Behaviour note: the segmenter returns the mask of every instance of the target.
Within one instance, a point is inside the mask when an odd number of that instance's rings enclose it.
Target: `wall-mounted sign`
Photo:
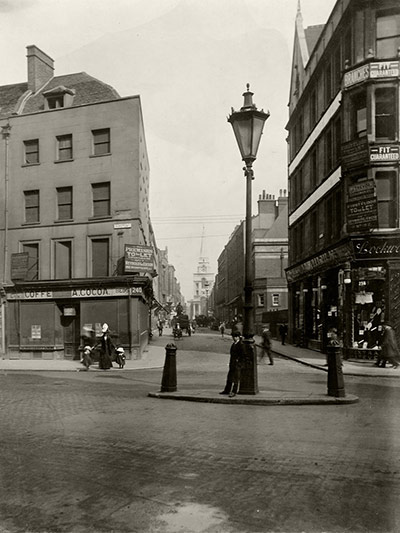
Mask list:
[[[387,236],[385,237],[371,237],[367,239],[357,239],[353,240],[353,243],[356,259],[372,259],[383,258],[387,259],[400,257],[400,236]]]
[[[41,325],[31,325],[31,339],[41,339]]]
[[[113,227],[115,228],[113,229],[131,229],[132,225],[131,223],[115,223]]]
[[[353,184],[349,185],[348,189],[347,212],[347,216],[346,220],[347,224],[347,231],[350,233],[364,231],[378,227],[378,211],[375,187],[375,181],[372,179],[367,179],[365,180],[361,180]]]
[[[76,309],[73,307],[64,307],[63,311],[63,315],[66,316],[76,316]]]
[[[287,281],[290,282],[295,281],[307,275],[314,274],[325,271],[346,261],[351,260],[353,256],[353,252],[350,244],[346,243],[334,249],[326,251],[299,265],[287,269],[286,272]]]
[[[381,145],[377,146],[370,146],[370,162],[386,162],[399,161],[400,157],[400,149],[399,145]]]
[[[129,273],[152,272],[154,268],[153,250],[151,246],[141,245],[133,245],[125,244],[125,273]]]
[[[26,290],[7,293],[7,300],[31,300],[54,299],[72,299],[89,298],[130,296],[141,296],[143,292],[141,287],[111,287],[107,288],[103,287],[96,288],[90,287],[74,289],[67,291],[52,291]]]
[[[391,78],[399,76],[399,61],[383,61],[377,62],[369,63],[349,71],[344,74],[344,87],[346,88],[362,82],[370,78],[376,79],[379,78]]]
[[[22,280],[26,279],[28,269],[29,255],[26,251],[22,253],[17,253],[11,254],[11,280]]]
[[[349,170],[364,165],[368,165],[369,161],[368,141],[366,137],[362,138],[353,140],[343,144],[341,153],[342,157],[342,166],[343,170]]]

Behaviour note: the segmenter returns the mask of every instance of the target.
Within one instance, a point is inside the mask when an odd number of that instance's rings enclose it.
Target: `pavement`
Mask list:
[[[299,387],[298,391],[282,387],[278,390],[261,390],[255,395],[238,395],[232,398],[220,395],[214,388],[208,388],[202,375],[202,388],[196,388],[196,373],[193,372],[191,387],[187,390],[180,390],[169,392],[150,392],[149,396],[154,398],[216,403],[266,405],[282,405],[343,404],[356,403],[359,399],[356,395],[347,394],[343,397],[336,397],[303,390]],[[6,356],[0,359],[0,372],[15,371],[55,371],[86,372],[78,360],[32,359],[10,359]],[[288,344],[283,345],[278,341],[272,340],[272,350],[275,357],[285,359],[301,365],[309,367],[321,372],[328,372],[325,355],[316,351],[298,347]],[[163,368],[166,356],[165,347],[155,345],[150,342],[141,359],[127,360],[123,370],[115,366],[106,372],[111,373],[118,373],[138,370]],[[400,378],[400,369],[386,368],[379,368],[374,366],[374,361],[356,360],[343,361],[342,371],[344,376],[360,376],[372,378]],[[90,367],[89,372],[105,372],[99,369],[97,363]],[[260,343],[260,338],[256,336],[255,340],[256,344]]]

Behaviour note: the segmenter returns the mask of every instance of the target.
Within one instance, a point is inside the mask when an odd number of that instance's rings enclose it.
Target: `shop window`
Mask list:
[[[54,254],[54,263],[55,279],[71,279],[72,275],[72,241],[57,241],[53,244],[55,245]]]
[[[264,307],[265,301],[265,299],[264,294],[258,294],[258,306],[260,307]]]
[[[102,217],[110,215],[110,185],[109,181],[104,183],[92,184],[93,202],[93,217]]]
[[[57,189],[57,202],[58,216],[58,220],[70,220],[73,218],[72,201],[72,187],[61,187]]]
[[[39,222],[40,218],[39,190],[24,191],[25,203],[25,223],[35,223]]]
[[[57,136],[57,161],[65,161],[72,160],[73,156],[72,134]]]
[[[280,302],[280,295],[278,294],[272,294],[272,306],[275,307],[279,306]]]
[[[400,8],[388,10],[378,12],[376,22],[376,53],[378,58],[393,58],[397,57],[397,52],[400,45]]]
[[[376,139],[381,139],[394,140],[396,133],[396,89],[393,87],[389,87],[385,88],[377,88],[375,92],[375,133]]]
[[[378,210],[378,220],[379,228],[392,228],[396,227],[396,201],[395,193],[396,171],[377,171],[375,175]]]
[[[351,128],[352,130],[352,138],[358,138],[365,137],[367,133],[367,115],[366,96],[366,92],[360,92],[352,98]]]
[[[92,263],[91,268],[93,277],[105,277],[109,275],[109,255],[110,243],[108,238],[97,238],[91,240],[92,249],[91,252],[91,259]]]
[[[34,280],[38,280],[39,264],[39,243],[22,243],[22,252],[27,253],[28,255],[28,265],[27,274],[25,279],[29,281]]]
[[[110,129],[106,128],[108,129],[92,130],[93,142],[93,155],[102,155],[110,153]]]
[[[34,140],[30,140],[24,141],[24,163],[28,165],[33,164],[38,164],[39,162],[39,140],[37,139],[32,139]]]

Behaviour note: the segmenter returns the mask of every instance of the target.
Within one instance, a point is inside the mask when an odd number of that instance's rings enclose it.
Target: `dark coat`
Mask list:
[[[382,354],[383,358],[392,359],[397,359],[399,355],[399,351],[394,330],[391,328],[386,328],[383,335],[382,346]]]
[[[108,332],[102,335],[100,342],[100,351],[99,364],[99,368],[104,369],[108,369],[112,367],[112,360],[113,344]]]

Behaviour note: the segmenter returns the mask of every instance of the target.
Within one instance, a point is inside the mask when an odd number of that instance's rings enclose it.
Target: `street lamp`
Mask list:
[[[254,347],[254,324],[252,294],[253,290],[252,247],[252,181],[254,177],[252,165],[256,158],[259,145],[264,125],[269,116],[269,112],[259,111],[252,100],[253,94],[249,89],[249,84],[247,84],[247,90],[244,94],[244,104],[240,111],[234,111],[233,107],[227,120],[231,123],[242,158],[246,165],[243,169],[246,180],[246,208],[245,231],[245,283],[244,290],[243,339],[246,362],[241,375],[240,394],[257,394],[258,390],[256,353]]]

